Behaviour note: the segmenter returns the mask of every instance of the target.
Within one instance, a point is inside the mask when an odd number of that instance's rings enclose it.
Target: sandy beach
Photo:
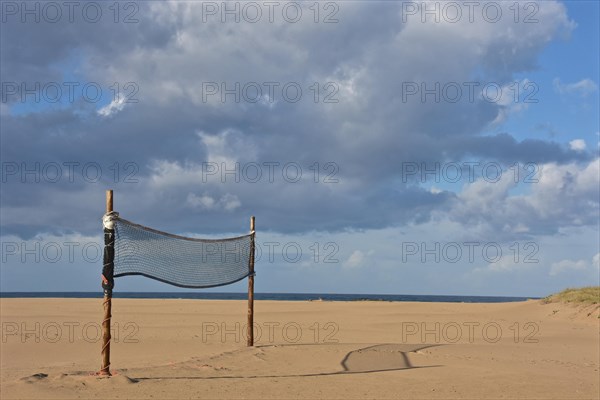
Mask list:
[[[476,398],[597,399],[600,395],[599,381],[600,323],[597,306],[573,306],[532,300],[524,302],[490,304],[387,302],[319,302],[257,301],[255,305],[256,347],[246,348],[244,329],[246,301],[113,299],[113,340],[111,346],[112,378],[100,378],[90,375],[100,368],[102,304],[99,299],[1,299],[1,399],[130,398],[239,398],[262,399],[307,398],[371,398],[472,399]]]

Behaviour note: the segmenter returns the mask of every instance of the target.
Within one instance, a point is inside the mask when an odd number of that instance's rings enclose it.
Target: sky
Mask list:
[[[247,233],[251,214],[257,217],[256,292],[541,296],[570,287],[600,284],[599,7],[596,1],[460,2],[325,1],[319,2],[23,2],[1,1],[0,64],[1,250],[0,291],[99,291],[105,190],[113,188],[115,209],[123,218],[164,231],[188,236],[217,238]],[[181,289],[141,277],[118,277],[114,291],[176,291]],[[212,291],[245,292],[244,281]]]

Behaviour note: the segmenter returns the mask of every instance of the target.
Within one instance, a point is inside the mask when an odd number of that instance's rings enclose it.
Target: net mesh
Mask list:
[[[141,275],[177,286],[189,288],[205,288],[226,285],[243,279],[250,275],[250,261],[253,250],[254,232],[244,236],[222,239],[196,239],[171,234],[136,224],[117,217],[114,221],[115,238],[114,243],[114,277],[133,275]]]

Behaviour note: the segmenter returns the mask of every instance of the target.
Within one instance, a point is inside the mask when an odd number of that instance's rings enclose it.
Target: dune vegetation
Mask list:
[[[553,294],[541,300],[545,303],[552,303],[556,302],[584,304],[600,304],[600,286],[588,286],[590,287],[576,288],[568,288],[558,293]]]

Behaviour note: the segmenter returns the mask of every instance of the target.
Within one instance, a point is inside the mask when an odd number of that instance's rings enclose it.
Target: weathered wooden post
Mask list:
[[[111,325],[111,312],[112,290],[114,286],[114,229],[108,229],[105,225],[104,230],[104,241],[105,245],[103,258],[102,285],[104,292],[104,299],[103,303],[104,311],[104,318],[102,324],[102,364],[99,374],[102,375],[110,376],[110,347],[111,333],[110,329]],[[106,190],[106,214],[113,212],[113,190]]]
[[[253,215],[250,220],[250,230],[252,233],[250,248],[249,274],[248,281],[248,310],[247,333],[247,346],[254,346],[254,333],[253,329],[254,313],[254,268],[255,238],[254,232],[255,230],[255,218]]]

